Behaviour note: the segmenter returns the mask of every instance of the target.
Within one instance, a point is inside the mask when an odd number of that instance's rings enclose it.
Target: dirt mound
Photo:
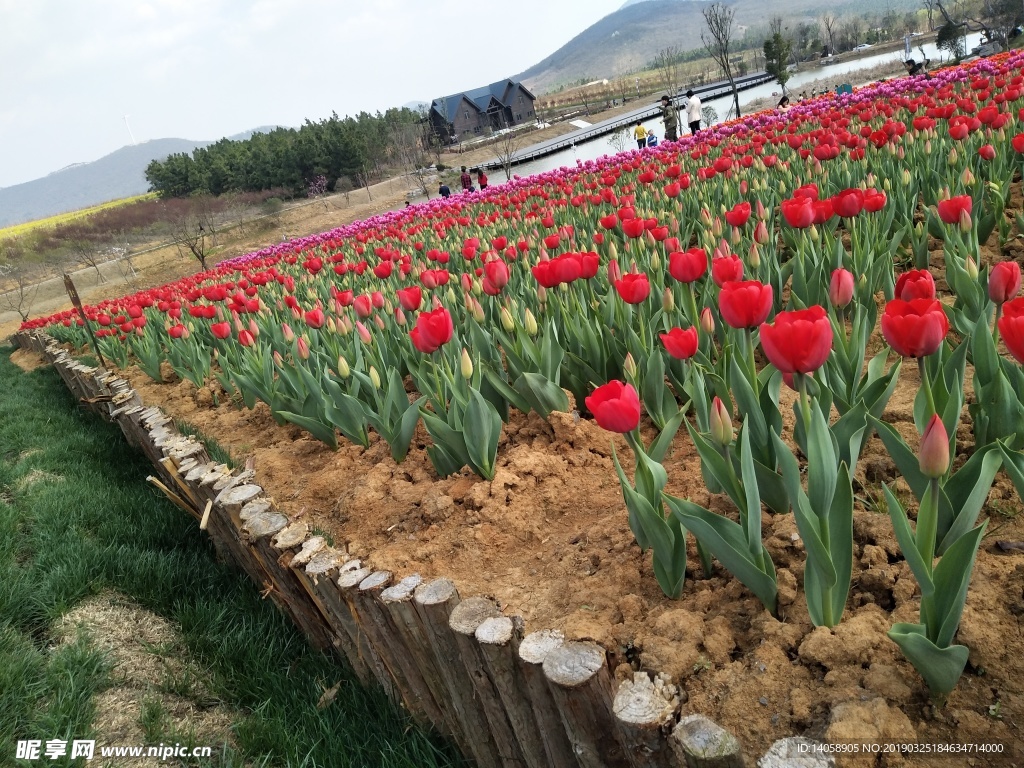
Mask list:
[[[834,630],[812,628],[802,594],[804,551],[792,515],[764,514],[764,539],[778,571],[781,620],[773,619],[743,586],[717,565],[712,578],[704,578],[692,542],[685,589],[679,601],[665,599],[654,580],[650,560],[634,543],[611,459],[612,436],[576,413],[554,413],[547,423],[536,415],[514,414],[502,435],[496,476],[490,483],[467,473],[439,480],[423,450],[429,440],[421,425],[406,461],[396,466],[382,440],[365,449],[347,443],[335,453],[294,426],[278,427],[264,404],[251,411],[234,409],[221,394],[183,382],[157,385],[133,368],[128,374],[142,398],[213,437],[240,461],[252,457],[258,479],[287,515],[304,518],[313,531],[379,569],[452,578],[463,595],[483,594],[496,598],[505,613],[524,616],[528,631],[558,627],[571,639],[594,639],[608,648],[618,679],[628,678],[637,667],[666,674],[683,691],[683,714],[702,713],[731,728],[752,753],[763,752],[775,739],[795,734],[835,738],[874,733],[882,739],[939,743],[1000,741],[1024,750],[1016,724],[1024,712],[1024,639],[1019,618],[1024,611],[1024,554],[999,550],[994,540],[1024,540],[1021,506],[1009,481],[999,476],[986,509],[990,533],[980,552],[959,637],[972,648],[969,668],[944,709],[933,709],[918,675],[885,634],[893,622],[916,620],[919,598],[916,582],[899,552],[885,508],[879,506],[880,482],[889,483],[905,501],[912,497],[877,436],[866,445],[857,471],[853,589],[844,619]],[[683,434],[666,463],[670,492],[733,516],[729,501],[706,492],[693,443]],[[907,370],[885,416],[903,433],[911,433],[914,372]],[[614,437],[619,456],[630,456],[624,441]]]

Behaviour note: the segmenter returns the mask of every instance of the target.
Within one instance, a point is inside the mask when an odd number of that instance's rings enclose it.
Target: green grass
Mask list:
[[[114,589],[178,625],[192,661],[212,676],[203,683],[213,696],[241,713],[232,733],[234,745],[214,745],[213,765],[294,766],[450,766],[463,764],[450,746],[417,728],[377,690],[365,690],[341,663],[310,648],[304,639],[243,574],[215,561],[211,545],[192,520],[158,496],[143,480],[152,469],[128,447],[117,429],[77,407],[52,368],[23,373],[9,361],[10,348],[0,348],[0,521],[0,765],[11,765],[17,739],[91,738],[92,695],[112,685],[109,662],[82,637],[55,650],[51,631],[54,621],[86,597]],[[148,738],[172,742],[168,721],[156,703],[145,707],[141,721]],[[330,706],[316,708],[322,691],[341,680],[341,692]]]

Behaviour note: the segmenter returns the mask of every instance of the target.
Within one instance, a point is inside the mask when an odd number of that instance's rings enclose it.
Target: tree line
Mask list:
[[[297,195],[307,194],[311,185],[316,187],[319,179],[326,179],[327,191],[343,191],[358,186],[366,186],[380,178],[386,167],[416,167],[422,163],[422,114],[406,108],[392,108],[383,113],[361,113],[354,117],[340,118],[336,113],[315,123],[307,119],[300,128],[277,128],[267,133],[258,133],[245,140],[222,139],[211,145],[194,150],[192,154],[174,153],[162,161],[153,160],[144,172],[150,188],[164,198],[207,194],[216,196],[229,192],[253,192],[284,187]]]

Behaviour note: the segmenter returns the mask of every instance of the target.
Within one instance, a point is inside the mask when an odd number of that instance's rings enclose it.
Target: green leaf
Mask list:
[[[718,559],[726,569],[757,596],[772,615],[777,615],[777,602],[778,592],[774,567],[767,551],[762,547],[760,562],[753,561],[747,548],[742,528],[736,523],[688,501],[667,495],[665,499],[673,515],[677,516],[684,527],[695,535],[714,557]]]
[[[976,451],[966,463],[944,483],[940,500],[937,553],[941,555],[952,543],[972,529],[987,498],[996,473],[1003,462],[1003,455],[997,448],[1000,444],[992,443]]]
[[[934,570],[933,577],[935,592],[931,599],[934,605],[933,615],[940,624],[936,627],[928,627],[928,633],[940,649],[950,644],[959,625],[977,552],[987,526],[987,522],[962,536],[951,545]]]
[[[667,421],[658,436],[652,443],[647,452],[648,456],[654,461],[659,463],[663,461],[679,428],[683,421],[689,406],[689,401],[677,411],[676,415]]]
[[[751,456],[749,431],[745,425],[750,422],[745,422],[740,434],[740,475],[743,487],[745,504],[741,509],[741,521],[745,527],[746,542],[752,558],[756,559],[762,548],[761,513],[761,506],[753,460]]]
[[[931,563],[926,563],[919,553],[916,542],[916,537],[911,529],[903,506],[891,491],[887,485],[883,485],[888,510],[896,538],[902,552],[921,588],[923,597],[928,597],[934,593],[934,584],[931,573]]]
[[[564,391],[556,384],[541,374],[528,372],[522,374],[516,382],[514,388],[528,405],[545,419],[553,411],[567,411],[569,407],[569,401]]]
[[[824,516],[832,502],[837,480],[838,459],[825,416],[818,407],[812,407],[810,431],[808,437],[808,485],[807,496],[814,514]]]
[[[512,387],[503,377],[503,372],[500,373],[492,369],[490,365],[483,366],[483,375],[487,382],[503,397],[512,405],[525,414],[530,412],[531,408],[531,403]],[[418,384],[417,388],[424,391]],[[430,391],[429,388],[425,391]]]
[[[453,459],[461,462],[455,471],[470,463],[463,435],[460,431],[456,431],[445,421],[421,406],[420,411],[424,424],[434,443]]]
[[[289,422],[294,424],[307,431],[317,439],[326,444],[334,450],[338,448],[337,436],[333,427],[316,420],[301,415],[286,411],[278,411],[277,413],[283,418]]]
[[[925,636],[923,626],[918,624],[894,624],[888,635],[900,648],[905,656],[917,670],[934,696],[944,697],[954,689],[967,663],[969,650],[966,646],[958,645],[940,648]]]
[[[853,493],[849,469],[845,463],[840,467],[835,493],[826,520],[829,532],[829,548],[832,564],[836,574],[836,583],[832,591],[832,614],[834,623],[838,624],[844,612],[849,593],[852,576],[853,542]]]
[[[617,453],[613,442],[612,449],[613,463],[617,473],[627,509],[630,529],[642,551],[647,551],[651,546],[651,541],[648,537],[640,519],[639,502],[634,500],[641,497],[633,487],[626,476],[617,457]]]
[[[687,422],[687,428],[703,464],[722,488],[729,496],[738,509],[742,509],[744,504],[744,494],[738,483],[734,472],[720,452]]]
[[[497,448],[501,433],[501,420],[494,406],[482,396],[477,389],[471,387],[469,402],[465,413],[463,437],[471,467],[484,478],[490,480],[494,478]]]
[[[406,457],[420,417],[420,408],[428,399],[424,396],[419,398],[413,405],[406,410],[401,419],[399,428],[390,444],[393,460],[397,463],[401,463]]]

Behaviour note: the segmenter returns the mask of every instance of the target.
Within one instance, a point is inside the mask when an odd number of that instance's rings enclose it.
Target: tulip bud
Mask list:
[[[902,172],[902,182],[905,187],[911,184],[912,178],[910,171],[908,169],[904,168]]]
[[[670,288],[666,287],[663,292],[663,296],[662,307],[664,312],[669,313],[674,311],[674,296]]]
[[[483,323],[485,319],[484,311],[480,302],[473,298],[473,304],[471,309],[471,313],[474,319],[478,323]]]
[[[380,330],[384,330],[386,328],[386,324],[384,320],[382,315],[379,314],[374,316],[374,321],[377,326]]]
[[[926,427],[921,440],[919,455],[919,466],[922,473],[926,476],[935,479],[941,478],[946,472],[949,467],[950,460],[949,447],[949,438],[941,418],[935,413]]]
[[[829,299],[831,304],[838,308],[844,307],[852,301],[854,289],[854,278],[852,273],[845,269],[841,268],[833,271],[830,282],[829,291]]]
[[[979,276],[979,271],[978,266],[972,256],[968,255],[965,264],[965,270],[970,278],[976,281]]]
[[[299,337],[297,341],[297,349],[299,356],[302,360],[308,360],[310,355],[310,350],[305,337]]]
[[[956,163],[958,159],[958,155],[955,147],[950,149],[948,160],[948,164],[952,165]]]
[[[503,328],[506,332],[512,332],[515,327],[514,319],[509,311],[506,307],[502,307],[500,313],[500,321]]]
[[[539,301],[542,305],[546,302],[547,294],[547,289],[543,286],[538,285],[536,291]]]
[[[710,308],[706,307],[700,311],[699,319],[701,330],[707,335],[713,335],[715,331],[715,322],[712,314]]]
[[[613,261],[617,259],[618,255],[617,248],[614,241],[610,241],[608,249],[609,258]]]
[[[713,235],[716,239],[722,236],[723,230],[722,220],[717,217],[713,220],[711,230]]]
[[[407,319],[405,314],[401,307],[397,307],[395,310],[395,316],[396,322],[400,327],[404,327],[407,323]]]
[[[377,389],[381,389],[381,381],[380,376],[378,372],[375,367],[371,366],[368,373],[370,379],[373,386]]]
[[[758,245],[755,243],[750,248],[748,260],[750,267],[755,270],[759,268],[761,261]]]
[[[961,231],[966,233],[971,231],[973,226],[971,215],[965,210],[960,210],[959,227]]]
[[[930,138],[926,140],[925,145],[925,153],[929,155],[932,153],[932,147]]]
[[[733,246],[738,245],[742,240],[742,236],[739,229],[736,227],[732,227],[731,238],[731,242]]]
[[[761,245],[765,245],[769,243],[770,237],[767,227],[764,221],[760,220],[756,226],[754,232],[754,238],[755,242]]]
[[[809,236],[812,242],[818,242],[820,238],[820,235],[816,225],[812,224],[808,229]]]
[[[461,353],[460,366],[460,372],[464,379],[469,380],[473,377],[473,363],[467,350],[463,348]]]
[[[650,266],[652,271],[656,271],[660,269],[661,265],[659,256],[656,250],[651,254],[650,262]]]
[[[638,374],[638,368],[636,362],[631,353],[627,353],[623,367],[625,373],[630,380],[636,381]]]
[[[538,331],[538,327],[536,319],[530,309],[526,309],[524,319],[524,326],[529,336],[533,337],[537,335]]]
[[[730,446],[733,440],[733,427],[731,419],[731,415],[720,398],[716,396],[713,401],[709,419],[710,425],[710,432],[712,440],[720,446],[724,448]]]
[[[283,364],[283,359],[280,353],[275,349],[272,356],[274,363],[276,367],[281,367]]]
[[[614,258],[609,261],[607,269],[608,271],[608,279],[610,283],[613,283],[621,278],[621,270],[617,261]]]
[[[969,167],[965,167],[965,168],[962,174],[962,181],[965,186],[970,186],[974,184],[976,179]]]
[[[886,177],[883,181],[882,186],[885,191],[890,192],[892,188],[890,178]]]
[[[338,361],[338,372],[342,379],[347,379],[351,373],[349,365],[347,361],[344,356],[339,356]]]
[[[362,322],[356,321],[356,327],[357,333],[361,341],[365,344],[370,344],[372,339],[368,329],[364,326]]]
[[[863,292],[867,289],[868,283],[866,275],[862,273],[858,279],[857,286],[859,290]]]
[[[710,213],[706,208],[702,208],[700,213],[700,217],[702,225],[706,227],[711,225],[712,221]]]

